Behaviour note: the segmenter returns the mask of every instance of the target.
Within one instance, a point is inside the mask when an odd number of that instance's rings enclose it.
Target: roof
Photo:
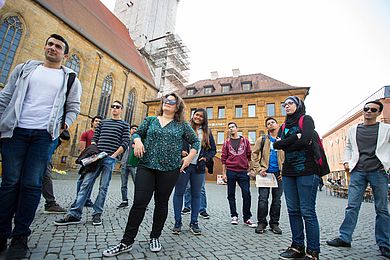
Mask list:
[[[98,0],[33,0],[52,13],[63,21],[73,29],[90,41],[113,58],[152,86],[156,88],[153,78],[147,65],[139,53],[134,44],[125,25],[103,4]]]
[[[188,97],[199,97],[214,96],[225,95],[240,94],[258,92],[264,92],[286,90],[290,90],[307,89],[307,95],[310,88],[308,87],[298,87],[292,86],[282,82],[260,73],[256,73],[258,74],[242,75],[235,77],[225,77],[214,79],[210,79],[200,80],[185,87],[185,89],[179,90],[179,95],[184,98]],[[248,83],[251,82],[252,86],[250,90],[243,90],[242,83]],[[208,94],[204,94],[204,87],[214,87],[212,93]],[[222,92],[222,86],[230,84],[230,91],[226,92]],[[192,95],[187,95],[187,89],[196,89],[196,92]]]

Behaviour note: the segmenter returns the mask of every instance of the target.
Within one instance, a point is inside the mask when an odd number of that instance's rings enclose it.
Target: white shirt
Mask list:
[[[20,117],[18,123],[18,127],[29,129],[47,129],[47,127],[54,101],[55,100],[59,90],[63,87],[64,73],[62,69],[55,69],[44,67],[43,65],[39,65],[32,74],[28,85],[26,95],[24,100]]]

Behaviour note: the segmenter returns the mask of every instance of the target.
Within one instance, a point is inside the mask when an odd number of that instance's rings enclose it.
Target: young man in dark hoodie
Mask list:
[[[235,190],[237,182],[241,188],[243,199],[243,214],[244,224],[250,227],[254,228],[257,226],[251,219],[252,214],[250,210],[251,204],[250,184],[249,167],[249,163],[251,159],[251,147],[248,139],[238,135],[238,130],[236,122],[230,122],[228,125],[230,137],[224,142],[222,149],[222,157],[221,155],[223,179],[227,181],[228,191],[228,198],[231,216],[231,224],[238,225],[239,221],[236,207]]]

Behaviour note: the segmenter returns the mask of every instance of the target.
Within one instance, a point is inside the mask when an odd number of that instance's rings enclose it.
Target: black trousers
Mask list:
[[[169,199],[180,173],[179,168],[171,171],[160,171],[147,168],[142,165],[138,165],[135,181],[135,186],[134,201],[131,209],[129,213],[128,220],[126,226],[125,233],[121,242],[127,245],[134,243],[134,240],[138,232],[140,224],[142,223],[146,209],[153,195],[155,203],[153,218],[152,230],[150,234],[150,238],[159,238],[165,223],[168,213],[168,205]]]
[[[54,195],[52,177],[52,172],[53,166],[51,162],[49,162],[48,161],[47,166],[45,173],[43,174],[42,185],[42,196],[44,197],[46,206],[49,206],[56,203],[55,197]]]

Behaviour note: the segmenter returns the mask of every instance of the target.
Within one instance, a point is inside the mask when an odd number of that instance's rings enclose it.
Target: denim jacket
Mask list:
[[[9,79],[4,89],[0,93],[0,128],[1,138],[7,138],[12,137],[14,130],[18,123],[31,76],[36,68],[44,62],[41,61],[30,60],[23,64],[17,65],[10,75]],[[55,98],[48,122],[47,130],[54,141],[60,134],[60,126],[62,118],[67,88],[67,81],[70,73],[74,71],[64,66],[62,66],[64,73],[64,77],[62,91],[60,91]],[[67,108],[65,122],[68,127],[73,123],[80,111],[80,101],[82,90],[80,82],[76,77],[68,96],[66,107]]]

